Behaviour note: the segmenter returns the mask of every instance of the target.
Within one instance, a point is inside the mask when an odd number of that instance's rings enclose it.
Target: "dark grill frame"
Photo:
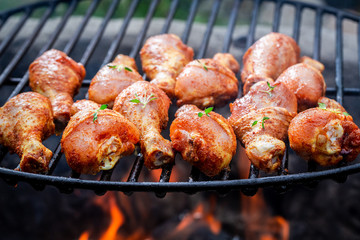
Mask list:
[[[119,191],[129,193],[138,191],[155,192],[157,196],[162,197],[168,192],[180,192],[193,193],[201,191],[215,190],[222,194],[234,189],[241,189],[246,195],[254,195],[259,187],[277,186],[283,191],[293,184],[308,184],[315,181],[332,178],[340,182],[344,182],[348,175],[360,172],[360,163],[324,170],[313,172],[313,165],[309,163],[308,172],[288,174],[284,170],[277,176],[271,176],[259,177],[259,171],[251,164],[248,179],[241,179],[229,180],[229,172],[223,172],[219,180],[199,181],[199,173],[197,169],[193,168],[188,182],[169,182],[172,166],[166,166],[163,170],[159,182],[138,182],[138,178],[142,169],[143,161],[141,153],[135,160],[127,182],[110,181],[112,171],[103,171],[99,181],[79,179],[79,175],[74,174],[70,177],[56,176],[51,175],[62,155],[59,143],[50,162],[50,169],[47,175],[33,174],[0,167],[0,176],[11,185],[15,185],[19,181],[29,182],[36,190],[41,190],[47,185],[56,186],[61,192],[70,193],[76,188],[89,189],[93,190],[100,195],[110,190]],[[327,88],[327,94],[335,94],[337,102],[342,103],[344,94],[350,96],[359,96],[360,88],[344,88],[343,81],[343,33],[342,24],[344,20],[350,20],[356,22],[360,32],[360,17],[350,13],[329,7],[323,7],[310,4],[283,0],[255,0],[246,44],[246,50],[255,41],[255,32],[260,6],[264,2],[275,2],[275,10],[272,31],[279,32],[281,9],[286,5],[295,7],[295,18],[292,37],[298,42],[300,37],[301,15],[305,8],[316,12],[315,29],[315,37],[313,49],[313,58],[319,61],[320,55],[322,20],[323,14],[329,14],[336,17],[336,43],[335,76],[336,88]],[[43,27],[56,8],[59,3],[67,2],[68,7],[60,22],[53,32],[49,40],[39,52],[38,56],[53,46],[56,40],[81,0],[55,0],[47,2],[41,2],[0,13],[0,30],[9,17],[15,14],[23,14],[11,33],[0,43],[0,57],[15,37],[36,8],[47,8],[36,28],[2,72],[0,76],[0,86],[6,84],[16,84],[15,88],[8,98],[9,99],[22,91],[28,82],[28,72],[21,78],[10,77],[13,70],[27,52]],[[121,0],[113,0],[99,28],[87,47],[80,61],[85,66],[89,61],[120,1]],[[122,24],[102,63],[103,66],[114,57],[125,35],[127,29],[140,0],[133,0],[130,5]],[[138,55],[150,24],[160,0],[151,0],[145,20],[129,55],[134,58]],[[95,10],[99,4],[101,0],[92,0],[77,30],[62,51],[70,55]],[[205,54],[222,0],[214,0],[201,45],[197,52],[196,58],[203,58]],[[222,52],[228,52],[231,46],[233,34],[242,0],[234,0],[227,27],[227,31],[222,48]],[[185,28],[181,38],[183,42],[187,43],[199,4],[199,0],[193,0],[190,6]],[[161,33],[168,32],[180,1],[181,0],[173,0],[163,27]],[[288,152],[286,152],[283,162],[282,169],[288,169]],[[6,153],[6,149],[2,148],[0,155],[0,162]],[[83,85],[88,86],[91,80],[84,80]],[[360,36],[356,45],[360,46]],[[360,56],[360,47],[357,54]],[[358,66],[360,72],[360,60]]]

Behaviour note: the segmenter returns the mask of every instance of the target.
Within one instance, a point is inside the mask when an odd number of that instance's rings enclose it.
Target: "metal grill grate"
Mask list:
[[[283,161],[282,170],[277,176],[260,176],[258,169],[251,165],[248,179],[232,178],[231,172],[223,172],[219,178],[201,180],[201,174],[196,168],[192,168],[188,182],[169,182],[173,166],[167,166],[163,169],[158,182],[138,181],[143,165],[142,155],[138,155],[132,165],[127,181],[111,181],[113,170],[102,172],[99,180],[90,180],[84,179],[74,173],[62,176],[58,176],[53,174],[62,156],[59,141],[53,150],[54,154],[50,162],[50,169],[48,175],[42,175],[16,171],[4,166],[0,168],[0,176],[11,185],[15,185],[19,181],[25,181],[33,185],[36,189],[41,190],[47,185],[55,186],[62,192],[71,192],[75,188],[92,189],[98,194],[103,194],[107,191],[114,190],[129,193],[136,191],[148,191],[155,192],[157,196],[162,197],[168,192],[179,192],[194,193],[200,191],[216,190],[220,193],[225,193],[233,189],[241,189],[246,195],[252,195],[256,193],[258,187],[277,186],[284,191],[292,184],[302,184],[329,178],[333,178],[340,182],[345,181],[348,174],[360,172],[360,163],[356,163],[331,169],[323,169],[316,171],[314,166],[310,163],[306,171],[288,174],[289,158],[289,146]],[[2,40],[0,44],[0,61],[6,63],[0,73],[1,95],[6,95],[5,87],[9,86],[13,88],[10,95],[4,98],[9,99],[24,90],[28,83],[28,72],[22,73],[22,77],[15,77],[16,68],[25,56],[29,55],[32,60],[47,50],[52,48],[80,4],[87,4],[87,9],[75,31],[61,50],[71,56],[74,49],[82,40],[82,34],[99,6],[103,4],[100,0],[86,1],[73,0],[69,1],[53,0],[55,1],[43,2],[0,13],[0,36]],[[252,2],[252,12],[245,47],[245,51],[255,40],[255,34],[261,7],[264,2],[274,2],[274,14],[271,30],[278,33],[284,7],[293,7],[295,12],[292,37],[299,43],[302,15],[305,10],[315,12],[315,29],[313,45],[313,58],[320,61],[323,20],[325,14],[333,16],[335,20],[336,41],[335,50],[335,87],[328,87],[327,95],[335,95],[337,102],[343,103],[343,96],[359,96],[360,88],[344,87],[343,72],[343,20],[349,20],[353,22],[360,28],[359,17],[349,13],[328,7],[321,7],[310,4],[291,1],[268,1],[256,0]],[[122,43],[131,22],[138,7],[144,1],[136,0],[128,4],[126,13],[122,19],[121,26],[107,50],[101,65],[105,65],[113,59],[117,53],[122,52]],[[94,53],[100,42],[109,23],[113,20],[113,15],[120,5],[120,0],[112,0],[95,34],[86,44],[86,49],[82,54],[80,62],[86,67],[91,59],[94,58]],[[213,2],[207,1],[207,5],[211,4],[211,8],[207,17],[205,31],[199,48],[195,49],[197,58],[202,58],[206,55],[212,34],[216,23],[219,10],[224,2],[220,0],[214,0]],[[225,2],[231,5],[231,10],[228,14],[226,30],[221,51],[229,52],[234,41],[234,31],[240,11],[247,1],[235,0]],[[148,5],[147,13],[129,55],[136,59],[161,0],[145,1]],[[57,25],[40,51],[34,54],[29,52],[47,21],[54,16],[59,7],[65,7],[66,9]],[[32,29],[26,39],[10,58],[4,57],[7,50],[12,48],[18,34],[37,9],[44,10],[36,26]],[[194,0],[188,3],[187,17],[181,38],[184,43],[188,43],[196,15],[202,2],[198,0]],[[161,31],[150,35],[169,32],[172,23],[180,4],[185,4],[178,0],[174,0],[170,3]],[[18,16],[18,21],[6,36],[2,37],[2,30],[12,16]],[[83,87],[87,88],[90,82],[91,76],[83,81]],[[3,147],[0,153],[1,161],[8,152]],[[360,45],[360,37],[355,44]],[[357,66],[360,70],[360,61]]]

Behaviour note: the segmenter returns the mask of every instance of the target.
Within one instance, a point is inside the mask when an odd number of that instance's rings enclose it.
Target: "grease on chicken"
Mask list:
[[[43,145],[42,141],[54,133],[53,113],[49,99],[37,93],[31,92],[25,92],[27,93],[22,93],[10,99],[4,106],[0,108],[0,143],[9,148],[10,152],[14,152],[19,155],[21,159],[20,164],[20,170],[23,171],[37,173],[46,173],[48,170],[48,165],[53,153]]]
[[[134,151],[135,145],[139,140],[139,132],[135,125],[129,121],[119,113],[109,109],[101,110],[85,109],[75,114],[70,120],[64,131],[61,141],[62,150],[64,153],[69,166],[76,172],[84,174],[95,174],[102,170],[108,170],[114,167],[120,158],[124,156],[129,155]],[[94,113],[97,112],[97,117],[94,121]]]
[[[173,34],[163,34],[151,37],[146,41],[140,52],[140,55],[143,69],[149,79],[168,95],[170,98],[174,96],[174,91],[176,78],[186,64],[193,60],[193,49],[184,44],[179,37]]]
[[[323,77],[320,71],[309,65],[304,63],[300,63],[290,67],[283,72],[275,82],[282,82],[296,95],[298,104],[298,111],[300,112],[312,107],[316,107],[319,98],[325,95],[326,85]]]
[[[167,95],[155,85],[145,81],[138,81],[121,92],[116,99],[114,105],[113,109],[121,114],[136,125],[140,132],[140,137],[141,151],[144,156],[144,164],[150,169],[159,168],[166,164],[174,162],[174,153],[170,142],[161,136],[161,129],[165,129],[168,121],[168,110],[171,102]]]
[[[214,55],[213,59],[222,65],[228,68],[235,74],[237,74],[238,73],[240,69],[240,65],[239,64],[232,54],[228,53],[218,53]]]
[[[53,109],[55,123],[58,130],[63,128],[70,119],[70,109],[73,102],[73,97],[77,94],[85,76],[85,70],[82,64],[77,63],[64,53],[58,50],[52,49],[44,53],[33,62],[29,68],[29,83],[32,90],[41,94],[49,98]]]
[[[250,90],[248,94],[241,98],[236,100],[230,107],[231,114],[229,121],[238,139],[245,148],[246,153],[252,163],[260,169],[267,171],[274,171],[280,167],[282,158],[285,151],[285,145],[284,140],[286,140],[288,127],[291,120],[297,112],[297,101],[295,96],[286,86],[281,83],[277,83],[273,85],[263,82],[257,82]]]
[[[243,57],[243,69],[241,73],[241,78],[244,85],[244,93],[247,93],[252,85],[259,81],[265,81],[272,82],[277,79],[282,72],[289,67],[299,62],[300,56],[300,49],[295,40],[288,36],[283,34],[273,32],[264,36],[254,43],[246,52]]]
[[[236,151],[236,137],[229,123],[220,115],[214,112],[210,112],[208,117],[203,111],[193,105],[185,105],[178,109],[175,115],[176,117],[170,128],[170,136],[173,148],[177,151],[181,153],[183,159],[189,162],[208,176],[214,176],[219,174],[224,169],[228,168],[231,160]],[[197,116],[200,111],[204,114],[202,117]]]
[[[179,106],[186,104],[192,104],[197,106],[202,109],[211,106],[219,106],[236,97],[238,93],[238,81],[232,71],[218,63],[218,62],[212,59],[202,59],[198,60],[195,60],[186,65],[182,72],[181,72],[177,78],[175,90],[175,94],[178,99],[177,104]]]
[[[115,99],[120,92],[132,84],[137,81],[143,81],[142,76],[137,72],[137,68],[134,59],[128,56],[119,54],[112,62],[102,67],[97,73],[92,80],[88,91],[88,95],[89,99],[100,104],[107,104],[109,108],[112,108]]]
[[[335,104],[333,105],[326,105],[322,108],[311,108],[300,113],[291,121],[289,129],[289,135],[290,147],[305,160],[312,160],[323,166],[335,165],[343,160],[348,161],[354,160],[360,152],[360,131],[359,129],[348,114],[344,113],[343,108],[333,100],[322,98],[322,102]]]

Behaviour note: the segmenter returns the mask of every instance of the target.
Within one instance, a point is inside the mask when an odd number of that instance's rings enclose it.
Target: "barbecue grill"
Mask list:
[[[53,48],[56,42],[61,36],[66,25],[70,23],[79,4],[85,5],[87,9],[77,22],[74,33],[68,37],[66,44],[61,50],[73,57],[72,53],[75,47],[80,44],[81,54],[80,62],[85,66],[88,72],[86,78],[83,82],[83,88],[86,90],[96,70],[89,70],[88,63],[94,61],[101,63],[96,69],[112,60],[117,53],[123,53],[127,51],[122,46],[122,42],[125,37],[138,6],[145,2],[148,6],[146,16],[129,53],[131,57],[138,59],[138,55],[146,36],[169,32],[180,5],[186,6],[186,20],[184,20],[184,29],[180,37],[185,44],[191,36],[195,18],[202,2],[198,0],[184,2],[177,0],[171,1],[160,32],[148,32],[157,10],[162,3],[160,0],[145,1],[135,0],[126,5],[126,11],[114,38],[107,47],[103,59],[95,60],[95,53],[98,49],[108,25],[115,20],[113,16],[120,5],[120,0],[113,0],[108,7],[105,15],[95,33],[91,38],[85,38],[82,34],[99,6],[105,4],[99,0],[88,1],[72,0],[54,0],[36,3],[0,13],[0,59],[1,63],[0,82],[1,87],[0,91],[4,98],[1,105],[8,99],[23,91],[27,91],[28,79],[27,65],[23,63],[27,58],[30,62],[47,50]],[[108,191],[121,191],[128,194],[138,191],[154,192],[159,197],[163,197],[168,192],[176,192],[195,193],[201,191],[215,190],[222,194],[235,189],[241,189],[246,195],[253,195],[259,187],[265,187],[272,186],[285,191],[291,186],[297,184],[304,184],[311,185],[322,179],[333,179],[339,182],[344,182],[348,175],[360,172],[360,162],[348,163],[333,168],[319,169],[310,162],[304,170],[292,169],[288,162],[296,157],[288,146],[282,165],[281,171],[274,175],[269,175],[262,173],[251,164],[248,179],[242,179],[232,172],[224,171],[217,177],[213,179],[205,178],[196,168],[192,169],[187,181],[169,182],[173,166],[164,167],[158,182],[144,181],[139,181],[139,176],[143,170],[143,159],[140,153],[132,159],[133,163],[127,181],[111,180],[113,171],[103,171],[97,179],[88,179],[75,173],[64,175],[53,174],[61,162],[66,160],[62,156],[59,137],[52,150],[54,154],[50,162],[50,171],[45,175],[35,174],[18,171],[8,165],[4,159],[11,158],[15,161],[19,158],[14,155],[8,156],[7,150],[2,148],[0,154],[0,176],[11,185],[15,185],[20,181],[28,182],[38,190],[42,190],[45,186],[50,185],[57,187],[61,192],[70,193],[76,188],[93,190],[100,195]],[[256,32],[262,5],[268,3],[273,4],[273,17],[269,31],[279,32],[281,24],[281,19],[285,8],[291,8],[294,12],[294,17],[292,29],[292,37],[299,43],[303,21],[302,17],[306,11],[314,15],[314,30],[312,58],[321,61],[321,55],[327,50],[322,48],[322,41],[323,21],[324,17],[332,17],[335,22],[335,44],[332,50],[335,54],[334,65],[334,86],[327,87],[327,95],[334,96],[338,102],[343,103],[343,97],[357,97],[360,93],[360,88],[344,81],[344,65],[343,48],[344,34],[343,23],[348,20],[359,26],[360,17],[334,8],[293,1],[282,1],[256,0],[250,3],[252,10],[249,24],[245,24],[249,32],[241,38],[235,38],[234,31],[238,26],[238,16],[248,1],[237,0],[231,1],[214,0],[210,2],[206,1],[209,8],[205,29],[199,48],[194,48],[196,54],[194,58],[202,58],[208,55],[211,37],[216,24],[218,13],[224,3],[231,7],[231,11],[227,16],[221,51],[227,52],[244,42],[242,54],[256,39]],[[58,14],[59,9],[66,9],[52,30],[42,48],[36,52],[33,45],[40,38],[42,30],[47,23]],[[17,40],[17,35],[30,20],[35,12],[40,12],[40,16],[36,24],[32,24],[25,39]],[[12,25],[4,36],[4,30],[10,24]],[[360,37],[355,45],[360,44]],[[360,62],[357,60],[358,67],[360,70]],[[358,56],[360,49],[356,49]],[[15,46],[19,46],[15,51]]]

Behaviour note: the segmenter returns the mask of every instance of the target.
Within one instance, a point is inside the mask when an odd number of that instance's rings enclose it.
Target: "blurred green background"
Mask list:
[[[43,2],[38,0],[0,0],[0,11],[2,11],[28,4],[39,2]],[[208,13],[212,4],[212,1],[202,1],[199,6],[197,15],[195,21],[205,22],[207,21]],[[186,19],[187,17],[188,10],[191,4],[191,0],[181,0],[178,5],[175,17],[177,19]],[[158,6],[154,16],[157,17],[166,17],[171,4],[171,0],[161,0]],[[149,7],[150,0],[141,0],[133,17],[145,17]],[[132,0],[122,0],[119,5],[113,17],[114,18],[124,17],[126,14],[126,10],[130,4],[131,4]],[[102,0],[101,3],[94,14],[94,16],[103,17],[111,4],[112,0]],[[82,0],[79,4],[74,14],[77,15],[83,15],[86,11],[88,7],[90,0]],[[56,15],[62,15],[66,9],[67,4],[61,4],[57,9]],[[225,14],[227,13],[220,13],[216,24],[222,24],[222,20],[221,14]],[[227,9],[226,5],[229,5],[229,9],[233,3],[232,1],[225,1],[223,4]],[[31,16],[36,17],[41,16],[41,11],[35,13]],[[223,17],[228,19],[227,15]],[[227,2],[230,4],[225,4]],[[205,14],[200,14],[203,12]]]

